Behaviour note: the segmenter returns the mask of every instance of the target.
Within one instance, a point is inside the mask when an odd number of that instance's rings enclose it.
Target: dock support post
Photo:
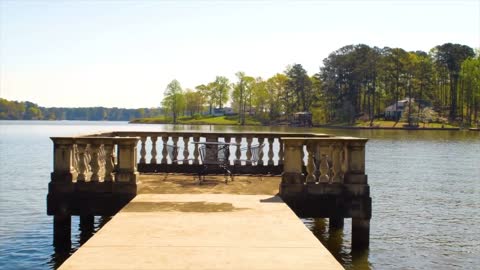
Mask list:
[[[359,249],[368,248],[369,246],[370,221],[370,219],[356,218],[352,218],[352,249]]]
[[[93,235],[94,229],[94,215],[80,215],[79,230],[80,228],[80,244],[82,244],[86,242]]]
[[[94,226],[94,216],[92,215],[80,215],[80,229],[86,231],[93,230]]]
[[[54,244],[55,250],[59,251],[64,250],[69,250],[71,247],[71,216],[67,214],[62,214],[64,215],[54,215]]]
[[[334,215],[336,216],[331,216],[329,219],[329,228],[342,229],[344,226],[344,218],[341,216]]]

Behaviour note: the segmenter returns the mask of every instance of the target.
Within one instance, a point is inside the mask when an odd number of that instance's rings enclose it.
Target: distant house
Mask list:
[[[215,116],[232,115],[234,114],[233,109],[234,108],[228,107],[225,107],[221,108],[214,108],[213,111],[213,115]]]
[[[224,114],[227,115],[233,115],[235,114],[233,110],[233,108],[229,107],[225,107],[223,108],[224,110]]]
[[[402,116],[402,114],[405,109],[408,105],[408,103],[411,99],[412,104],[414,102],[414,98],[405,98],[405,99],[398,101],[396,105],[394,104],[391,105],[384,109],[384,118],[385,120],[389,120],[398,121]]]
[[[306,127],[311,127],[312,125],[312,113],[310,112],[297,112],[295,113],[294,113],[292,118],[290,119],[289,123],[291,126]]]

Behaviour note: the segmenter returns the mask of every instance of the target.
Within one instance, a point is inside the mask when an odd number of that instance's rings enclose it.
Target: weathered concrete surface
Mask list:
[[[172,174],[141,174],[139,178],[138,190],[138,194],[197,194],[201,193],[218,194],[259,195],[264,194],[275,195],[279,192],[279,188],[281,177],[277,176],[236,176],[234,181],[224,184],[224,175],[208,175],[202,184],[198,185],[194,180],[192,175]]]
[[[344,269],[279,197],[268,195],[200,194],[141,194],[134,199],[94,236],[77,251],[61,266],[61,270],[72,269]]]

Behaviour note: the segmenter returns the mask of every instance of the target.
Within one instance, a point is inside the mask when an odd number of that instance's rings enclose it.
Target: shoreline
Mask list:
[[[428,131],[467,131],[480,132],[480,128],[472,128],[448,127],[442,128],[434,127],[436,128],[428,127],[420,127],[416,128],[412,127],[379,127],[357,126],[348,126],[326,125],[313,125],[310,127],[290,126],[286,125],[257,125],[247,124],[243,127],[253,127],[264,126],[279,127],[281,126],[295,128],[320,128],[333,129],[356,130],[398,130],[419,131],[423,130]],[[118,121],[112,120],[14,120],[8,119],[10,120],[0,120],[6,122],[13,121],[46,122],[66,122],[70,121],[93,122],[126,122],[119,120]],[[221,123],[177,123],[176,125],[204,125],[209,126],[213,125],[226,126],[242,126],[237,124]],[[129,124],[154,124],[175,125],[170,123],[154,122],[139,122],[130,120],[132,121],[125,121]]]
[[[335,129],[358,130],[358,129],[365,130],[406,130],[410,131],[413,130],[418,131],[416,130],[443,131],[458,131],[465,130],[476,131],[480,131],[480,129],[472,128],[465,128],[463,129],[459,127],[447,127],[443,128],[419,127],[418,128],[412,127],[379,127],[357,126],[347,126],[325,125],[313,125],[310,127],[302,127],[304,128],[320,128]],[[226,125],[231,126],[242,126],[237,124],[235,125],[230,124],[214,123],[177,123],[177,125],[215,125],[224,126]],[[174,125],[171,123],[142,122],[129,121],[128,124],[167,124]],[[260,125],[262,126],[270,126],[274,127],[279,126],[285,126],[287,127],[298,128],[302,126],[276,125]],[[242,125],[245,127],[251,126],[254,127],[259,125]]]
[[[459,127],[437,128],[429,128],[401,127],[373,127],[353,126],[341,126],[321,125],[314,125],[313,127],[323,128],[336,129],[348,129],[353,130],[357,129],[376,130],[407,130],[411,131],[412,130],[417,131],[424,130],[428,130],[433,131],[431,130],[452,131],[458,131],[463,130]],[[471,128],[469,129],[463,129],[466,130],[472,130]]]

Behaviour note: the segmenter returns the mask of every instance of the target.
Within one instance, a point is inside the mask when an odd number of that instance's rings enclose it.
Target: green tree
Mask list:
[[[466,60],[462,63],[460,75],[463,82],[464,83],[465,93],[463,97],[466,104],[465,117],[468,125],[478,124],[478,114],[480,110],[480,55],[478,55],[474,58],[470,58]]]
[[[462,62],[468,58],[475,56],[473,49],[468,46],[459,44],[445,43],[445,44],[436,46],[433,50],[433,55],[438,65],[444,67],[448,70],[450,82],[450,107],[449,118],[454,121],[457,116],[458,85],[461,67]]]
[[[255,115],[260,116],[260,118],[264,121],[268,119],[269,111],[270,109],[268,99],[269,101],[269,96],[266,82],[260,77],[256,78],[256,79],[252,89],[252,105],[255,109]]]
[[[199,93],[202,97],[202,100],[203,102],[208,104],[209,110],[209,114],[211,115],[213,111],[214,98],[213,93],[213,84],[211,83],[206,85],[204,84],[202,84],[195,87],[195,88]]]
[[[214,104],[220,108],[223,108],[223,104],[224,104],[229,100],[230,84],[228,78],[227,78],[223,76],[217,76],[215,80],[212,84],[212,92],[214,100]]]
[[[198,113],[198,114],[202,112],[203,104],[205,103],[204,98],[204,97],[200,91],[194,91],[190,89],[187,89],[184,94],[185,100],[185,108],[188,114],[193,115]]]
[[[326,105],[326,110],[328,113],[325,118],[329,121],[336,121],[354,123],[356,115],[363,111],[370,110],[369,115],[373,116],[373,110],[371,109],[375,101],[377,70],[379,51],[373,51],[368,45],[359,44],[345,46],[333,52],[326,58],[318,76],[323,82],[321,96]]]
[[[168,84],[164,93],[164,97],[162,101],[162,106],[164,110],[171,113],[173,117],[173,123],[176,124],[178,115],[184,110],[185,106],[185,100],[183,95],[183,91],[181,87],[179,82],[175,79]]]
[[[288,81],[288,77],[284,74],[277,73],[277,74],[267,80],[266,85],[266,89],[268,96],[269,111],[270,119],[274,119],[278,117],[285,112],[285,108],[287,105],[282,102],[282,97],[285,96],[285,92],[287,88]]]
[[[245,116],[247,109],[247,105],[249,105],[251,111],[252,89],[255,82],[254,77],[246,76],[244,72],[237,72],[236,75],[238,79],[237,83],[233,85],[232,98],[232,102],[234,107],[238,108],[239,118],[239,123],[243,126],[245,123]]]
[[[397,111],[398,101],[406,96],[407,82],[410,79],[407,73],[408,53],[404,50],[400,48],[384,48],[382,51],[382,60],[380,64],[381,77],[386,94],[386,100],[387,104],[394,104]],[[397,121],[400,119],[396,119]]]
[[[312,102],[312,85],[309,77],[305,69],[299,64],[295,64],[287,69],[285,73],[288,78],[287,89],[289,104],[290,112],[301,110],[304,111],[309,111],[310,106]]]

